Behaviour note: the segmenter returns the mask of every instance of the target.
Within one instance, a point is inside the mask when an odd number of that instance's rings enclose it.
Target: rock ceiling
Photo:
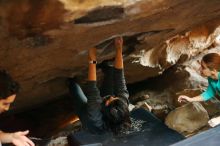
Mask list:
[[[53,99],[67,93],[67,89],[65,83],[66,78],[76,76],[82,80],[86,74],[87,66],[87,48],[96,46],[98,49],[98,54],[99,62],[112,58],[114,54],[112,42],[112,38],[123,35],[125,44],[124,48],[125,60],[125,72],[128,83],[136,82],[157,75],[162,71],[178,61],[182,54],[185,54],[194,48],[197,50],[206,48],[213,43],[214,29],[220,24],[218,20],[220,16],[220,0],[132,0],[46,0],[42,1],[36,0],[2,0],[0,3],[0,54],[1,60],[0,64],[1,68],[6,69],[21,85],[21,91],[18,95],[14,108],[22,108],[31,107]],[[203,46],[192,46],[196,39],[203,42]],[[189,33],[190,29],[195,31]]]

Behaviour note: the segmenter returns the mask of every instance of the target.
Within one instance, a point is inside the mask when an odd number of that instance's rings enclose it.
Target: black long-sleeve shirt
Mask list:
[[[102,117],[101,108],[102,98],[101,98],[99,89],[97,87],[96,81],[89,81],[87,82],[86,91],[86,96],[88,100],[87,104],[88,116],[87,128],[94,133],[100,133],[104,131],[105,130],[105,126]],[[126,85],[124,74],[124,70],[122,69],[114,69],[114,85],[113,83],[114,92],[115,96],[122,99],[128,106],[129,102],[128,100],[129,94]]]

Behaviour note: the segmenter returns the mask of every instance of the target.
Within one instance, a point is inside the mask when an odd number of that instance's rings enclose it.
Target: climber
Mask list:
[[[123,48],[123,38],[119,37],[115,39],[116,54],[115,56],[114,67],[108,62],[110,61],[105,61],[99,65],[104,73],[104,77],[101,89],[101,91],[97,88],[96,73],[96,48],[89,49],[88,56],[88,62],[89,66],[88,75],[88,80],[86,86],[86,90],[85,95],[78,84],[72,79],[69,80],[69,89],[74,99],[74,105],[76,108],[76,112],[80,119],[84,128],[88,129],[91,133],[101,134],[109,129],[115,134],[122,129],[130,126],[130,120],[128,106],[129,102],[128,100],[129,94],[127,89],[124,75],[123,64],[123,58],[122,54]]]
[[[203,93],[198,96],[191,98],[187,96],[183,95],[181,95],[178,97],[178,101],[180,102],[185,101],[191,102],[198,101],[206,101],[212,99],[213,97],[217,97],[220,96],[220,55],[216,53],[211,53],[207,54],[202,58],[200,70],[201,75],[208,78],[208,88]],[[220,117],[219,117],[209,120],[209,124],[213,127],[219,124],[220,124]]]
[[[9,110],[10,106],[14,101],[19,88],[19,85],[14,81],[13,80],[10,75],[3,70],[1,70],[0,73],[0,113],[2,113]],[[7,133],[2,131],[0,131],[0,146],[2,142],[3,144],[7,143],[11,143],[15,145],[16,146],[34,146],[34,144],[26,135],[30,132],[27,130],[25,131],[20,131],[11,133]]]

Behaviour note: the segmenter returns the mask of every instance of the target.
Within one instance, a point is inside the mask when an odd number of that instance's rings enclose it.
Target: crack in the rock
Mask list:
[[[108,21],[119,19],[123,17],[124,13],[124,8],[123,8],[119,6],[103,6],[105,7],[101,7],[93,10],[89,12],[88,13],[88,14],[79,18],[74,21],[75,24],[86,24],[99,22]]]

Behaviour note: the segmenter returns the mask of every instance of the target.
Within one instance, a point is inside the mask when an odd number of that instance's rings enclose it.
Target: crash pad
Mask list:
[[[217,126],[217,127],[204,131],[200,133],[180,142],[174,144],[171,146],[220,146],[220,126]]]
[[[141,108],[139,108],[134,110],[130,113],[131,115],[132,122],[134,122],[134,130],[131,130],[122,134],[117,135],[117,136],[112,134],[111,132],[106,132],[105,134],[99,135],[91,134],[90,132],[86,131],[82,131],[75,133],[70,134],[68,137],[68,142],[70,146],[82,146],[80,145],[89,146],[167,146],[177,142],[184,139],[184,136],[183,136],[177,132],[169,128],[162,122],[151,113]]]

